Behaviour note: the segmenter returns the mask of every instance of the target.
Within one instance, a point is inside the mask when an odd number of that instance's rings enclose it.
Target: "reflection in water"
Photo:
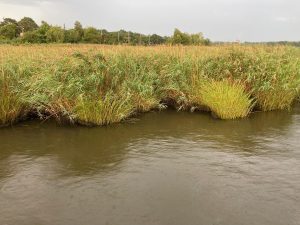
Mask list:
[[[59,126],[52,122],[42,124],[38,122],[27,122],[14,127],[0,130],[0,224],[16,225],[39,224],[131,224],[232,224],[286,224],[299,225],[300,217],[300,154],[298,138],[300,134],[300,106],[289,113],[281,112],[257,113],[246,119],[234,121],[224,121],[216,120],[205,114],[178,113],[173,111],[145,114],[133,123],[126,123],[100,128],[71,127]]]

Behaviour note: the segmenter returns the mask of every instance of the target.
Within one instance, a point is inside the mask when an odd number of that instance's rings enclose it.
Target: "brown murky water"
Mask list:
[[[247,119],[236,121],[222,121],[216,120],[205,114],[178,113],[173,111],[149,113],[141,116],[137,121],[100,128],[91,128],[59,126],[52,122],[42,123],[33,121],[20,124],[14,127],[0,130],[0,225],[165,225],[300,225],[300,107],[296,106],[290,113],[284,112],[256,113]]]

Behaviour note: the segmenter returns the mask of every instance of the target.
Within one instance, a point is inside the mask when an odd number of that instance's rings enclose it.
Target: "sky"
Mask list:
[[[122,29],[148,34],[171,35],[175,27],[185,32],[194,33],[202,32],[207,37],[214,41],[279,41],[283,40],[294,41],[300,41],[300,0],[0,0],[0,18],[9,17],[19,19],[25,16],[31,17],[38,23],[44,20],[51,24],[69,27],[72,27],[76,20],[80,21],[84,26],[92,26],[110,31],[116,31]]]

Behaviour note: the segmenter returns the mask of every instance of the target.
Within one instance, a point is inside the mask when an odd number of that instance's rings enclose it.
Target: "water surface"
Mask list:
[[[207,114],[178,113],[174,111],[156,112],[143,115],[137,120],[107,127],[95,128],[60,126],[51,121],[44,123],[33,121],[23,123],[13,127],[0,130],[0,225],[7,225],[200,225],[300,225],[300,107],[296,106],[292,112],[279,112],[257,113],[246,119],[233,121],[222,121],[213,119]]]

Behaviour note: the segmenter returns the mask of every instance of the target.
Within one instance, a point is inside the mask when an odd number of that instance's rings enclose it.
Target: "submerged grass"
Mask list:
[[[106,125],[112,123],[119,122],[136,113],[149,111],[155,109],[160,109],[170,106],[179,110],[208,109],[221,119],[233,119],[247,116],[253,108],[265,111],[283,109],[289,109],[294,101],[299,101],[300,78],[300,50],[292,47],[241,46],[203,47],[171,47],[165,46],[143,47],[89,45],[36,45],[18,46],[0,45],[0,52],[0,126],[11,124],[17,121],[28,113],[33,114],[42,119],[52,117],[60,122],[65,121],[87,125]]]

